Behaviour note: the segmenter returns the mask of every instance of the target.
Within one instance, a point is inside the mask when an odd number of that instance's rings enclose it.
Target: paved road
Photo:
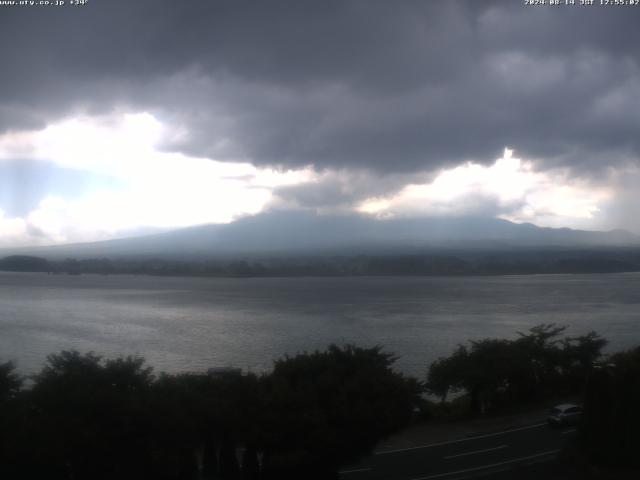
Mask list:
[[[575,428],[551,429],[545,422],[514,429],[457,440],[396,450],[381,451],[359,464],[347,468],[340,472],[342,480],[450,480],[469,477],[512,468],[516,466],[549,460],[554,458],[570,437],[575,436]]]

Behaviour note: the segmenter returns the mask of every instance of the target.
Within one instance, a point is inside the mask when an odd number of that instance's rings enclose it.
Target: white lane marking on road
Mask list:
[[[566,430],[561,432],[562,435],[563,433],[563,435],[571,433],[576,432],[576,429],[569,429],[571,430]]]
[[[450,459],[465,456],[481,453],[503,449],[508,447],[508,445],[501,445],[497,447],[496,447],[479,450],[452,455],[446,456],[445,455],[444,459]]]
[[[548,425],[545,423],[536,424],[527,426],[494,433],[474,436],[461,439],[447,441],[412,447],[376,452],[375,455],[382,455],[395,453],[414,450],[449,444],[457,443],[495,436],[528,429],[537,428]]]
[[[347,470],[340,471],[337,473],[342,474],[348,474],[360,472],[369,471],[372,469],[369,467],[365,467],[367,468],[363,468]]]
[[[455,475],[493,468],[509,464],[546,456],[558,453],[561,449],[556,449],[528,456],[510,460],[467,469],[437,474],[428,476],[414,478],[410,480],[427,480]]]

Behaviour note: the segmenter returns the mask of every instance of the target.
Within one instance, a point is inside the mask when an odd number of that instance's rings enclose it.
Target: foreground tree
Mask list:
[[[148,390],[153,378],[150,368],[145,366],[142,358],[131,357],[105,361],[91,353],[83,354],[73,351],[64,351],[59,354],[49,356],[46,365],[34,379],[35,383],[26,400],[29,407],[29,414],[24,420],[23,426],[25,455],[32,458],[24,466],[32,476],[40,475],[53,479],[73,479],[141,478],[149,462],[145,456],[147,439],[146,433],[149,420],[146,407]],[[30,450],[38,453],[33,455]]]
[[[575,391],[581,389],[585,386],[585,379],[588,378],[594,367],[602,355],[603,348],[607,345],[607,341],[601,337],[596,332],[592,331],[584,335],[576,337],[568,337],[562,341],[562,366],[563,380],[567,388]]]
[[[255,375],[243,375],[238,371],[212,374],[194,374],[162,375],[153,386],[150,411],[154,421],[152,429],[153,470],[154,478],[165,479],[219,478],[224,479],[249,478],[256,473],[256,440],[260,423],[262,396],[258,379]],[[238,459],[237,452],[240,448],[245,452],[244,459]]]
[[[264,436],[261,443],[264,449],[263,470],[264,478],[274,479],[293,478],[321,479],[337,477],[336,471],[342,465],[354,461],[371,452],[377,442],[407,424],[420,391],[418,383],[404,377],[390,369],[395,360],[391,354],[383,353],[380,347],[365,349],[349,345],[342,347],[331,345],[327,351],[301,354],[279,360],[275,364],[273,373],[264,379],[267,398],[266,418],[263,428]]]
[[[339,466],[370,452],[377,442],[408,423],[420,392],[418,383],[392,371],[393,355],[382,353],[380,348],[363,349],[352,346],[341,348],[333,346],[326,351],[287,357],[276,362],[273,373],[259,377],[233,372],[154,376],[141,358],[131,357],[105,360],[95,354],[66,351],[50,356],[41,372],[33,378],[33,388],[23,391],[11,364],[0,365],[1,436],[0,473],[1,478],[46,478],[50,480],[122,480],[147,478],[174,480],[332,478]]]
[[[463,389],[463,377],[468,364],[468,359],[469,353],[467,347],[459,344],[453,354],[448,357],[440,357],[431,364],[427,375],[426,390],[432,395],[439,397],[441,403],[445,403],[448,395],[451,393],[455,393]]]
[[[553,324],[541,324],[530,329],[514,340],[486,339],[471,342],[467,345],[459,345],[449,357],[443,357],[432,363],[427,374],[427,389],[431,394],[436,395],[444,402],[449,392],[464,391],[469,397],[469,412],[473,415],[481,414],[489,409],[559,393],[576,393],[582,389],[595,361],[601,357],[601,351],[607,342],[592,331],[583,336],[560,338],[566,327],[559,327]]]
[[[15,371],[15,366],[12,362],[0,363],[0,478],[8,478],[12,473],[10,466],[16,463],[16,451],[14,447],[15,440],[14,434],[18,429],[17,418],[20,407],[20,396],[23,380]]]
[[[640,346],[635,349],[613,355],[606,364],[594,369],[587,385],[584,407],[584,416],[580,430],[580,438],[582,446],[591,461],[596,464],[620,467],[640,467],[640,411],[638,407],[640,403]]]
[[[20,390],[23,380],[15,371],[15,364],[12,362],[6,362],[1,364],[0,365],[0,406],[5,404],[8,401],[16,396]]]

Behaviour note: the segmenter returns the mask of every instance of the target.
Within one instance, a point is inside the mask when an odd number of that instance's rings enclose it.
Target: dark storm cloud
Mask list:
[[[368,169],[382,173],[427,171],[468,160],[491,162],[508,145],[525,157],[537,159],[550,166],[569,165],[579,174],[589,174],[615,162],[637,162],[640,146],[637,127],[640,123],[640,7],[526,7],[522,1],[495,2],[353,1],[136,1],[94,0],[83,8],[4,8],[0,15],[0,58],[3,70],[0,97],[0,129],[34,127],[79,109],[97,113],[115,108],[144,109],[186,133],[167,140],[164,148],[223,159],[246,158],[254,163],[292,167],[312,164],[319,168]]]
[[[383,197],[394,193],[410,183],[425,183],[430,180],[430,176],[423,174],[417,175],[399,174],[375,175],[364,170],[336,171],[331,170],[321,175],[312,182],[284,186],[274,189],[275,200],[271,208],[292,208],[336,210],[349,210],[358,206],[359,202],[367,198],[376,197]]]

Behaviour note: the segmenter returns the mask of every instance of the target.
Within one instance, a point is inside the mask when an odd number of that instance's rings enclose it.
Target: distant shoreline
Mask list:
[[[122,274],[166,276],[241,278],[272,277],[351,277],[374,276],[422,276],[427,277],[574,274],[590,274],[640,272],[640,250],[613,250],[609,251],[542,252],[538,251],[504,252],[415,253],[411,254],[341,255],[322,256],[318,255],[275,257],[244,256],[212,259],[192,257],[178,258],[129,257],[125,258],[100,258],[52,260],[38,256],[16,255],[0,258],[0,271],[27,272],[74,275],[89,274]]]
[[[0,274],[8,274],[71,277],[87,276],[96,277],[138,277],[161,278],[189,278],[212,279],[263,279],[296,278],[308,279],[317,278],[334,278],[338,279],[349,278],[464,278],[480,278],[485,277],[489,278],[504,277],[534,277],[594,275],[605,275],[640,274],[640,270],[626,271],[596,272],[532,273],[500,273],[438,274],[344,274],[323,274],[255,275],[230,275],[179,274],[139,273],[116,272],[110,273],[84,272],[71,274],[63,272],[45,272],[41,271],[31,272],[4,270],[0,270]]]

